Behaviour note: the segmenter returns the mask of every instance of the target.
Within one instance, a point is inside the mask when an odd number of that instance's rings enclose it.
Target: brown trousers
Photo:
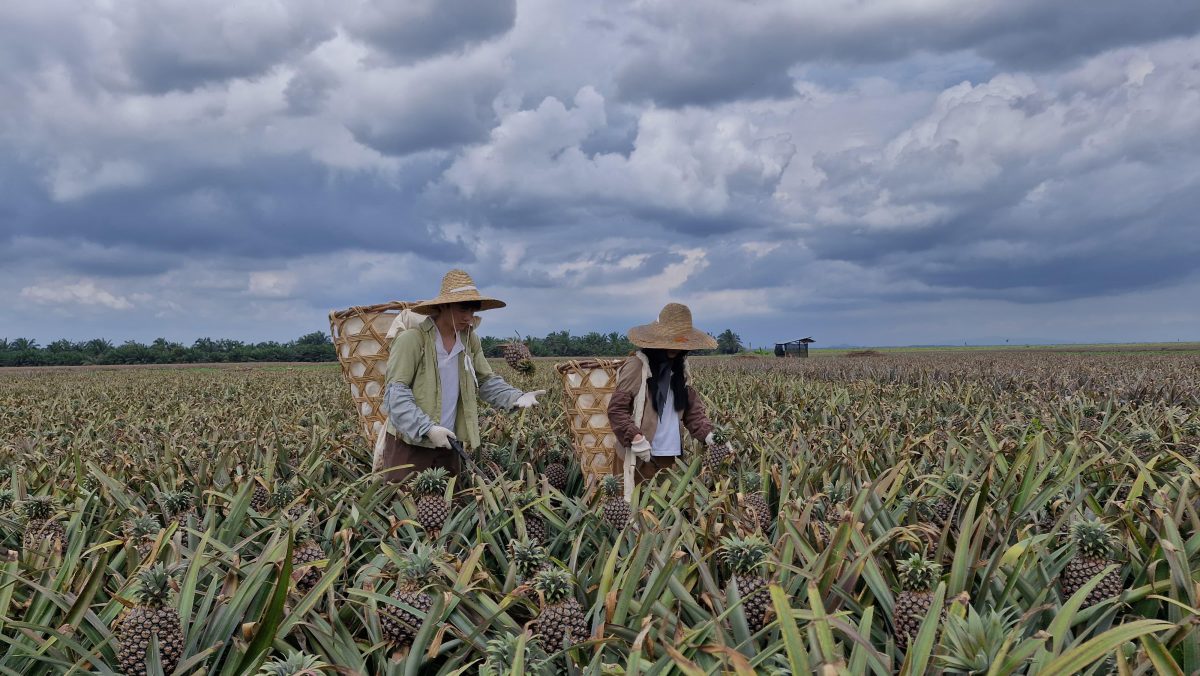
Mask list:
[[[387,434],[385,438],[381,467],[384,472],[383,476],[387,481],[395,483],[404,481],[412,475],[434,467],[445,467],[451,476],[456,476],[461,472],[459,456],[451,449],[429,448],[407,444],[393,434]]]
[[[639,485],[651,479],[660,471],[672,467],[678,459],[682,460],[685,456],[652,456],[648,462],[636,462],[634,475],[635,483]],[[622,477],[624,472],[624,462],[618,454],[614,454],[612,472],[616,477]]]

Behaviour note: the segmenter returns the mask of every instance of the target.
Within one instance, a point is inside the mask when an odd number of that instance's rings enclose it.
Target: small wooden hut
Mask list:
[[[788,357],[807,358],[809,355],[809,344],[815,342],[810,336],[805,338],[784,342],[776,342],[774,352],[777,357]]]

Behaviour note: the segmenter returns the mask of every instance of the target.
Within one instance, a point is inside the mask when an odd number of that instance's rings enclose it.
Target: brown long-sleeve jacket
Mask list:
[[[646,387],[642,359],[636,354],[626,360],[618,371],[616,386],[609,403],[607,411],[610,425],[617,439],[617,453],[623,460],[626,452],[638,434],[642,434],[648,439],[653,440],[659,421],[659,416],[650,402],[646,403],[640,423],[633,421],[633,404],[640,391]],[[681,416],[681,424],[697,440],[703,441],[713,429],[702,400],[690,384],[687,388],[688,404]]]

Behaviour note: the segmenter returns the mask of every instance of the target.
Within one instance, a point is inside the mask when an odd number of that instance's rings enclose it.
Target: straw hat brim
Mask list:
[[[506,303],[497,299],[483,296],[473,291],[462,292],[442,294],[433,299],[421,302],[409,309],[414,312],[426,315],[430,314],[438,307],[443,305],[461,302],[480,302],[480,311],[506,307]]]
[[[641,348],[690,351],[716,349],[717,343],[715,339],[707,334],[696,329],[691,329],[684,333],[672,335],[665,326],[657,322],[635,327],[629,330],[628,337],[633,344]]]

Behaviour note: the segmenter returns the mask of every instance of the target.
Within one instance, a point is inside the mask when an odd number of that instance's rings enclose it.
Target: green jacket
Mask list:
[[[432,426],[440,423],[441,405],[441,380],[437,363],[437,349],[435,341],[441,338],[431,317],[416,327],[399,333],[392,342],[387,363],[384,409],[388,416],[388,429],[406,443],[419,446],[433,447],[425,435]],[[512,387],[493,371],[484,355],[480,339],[473,328],[460,335],[464,349],[459,355],[459,395],[454,433],[468,447],[479,447],[478,402],[481,398],[492,406],[503,409],[513,408],[522,392]]]

